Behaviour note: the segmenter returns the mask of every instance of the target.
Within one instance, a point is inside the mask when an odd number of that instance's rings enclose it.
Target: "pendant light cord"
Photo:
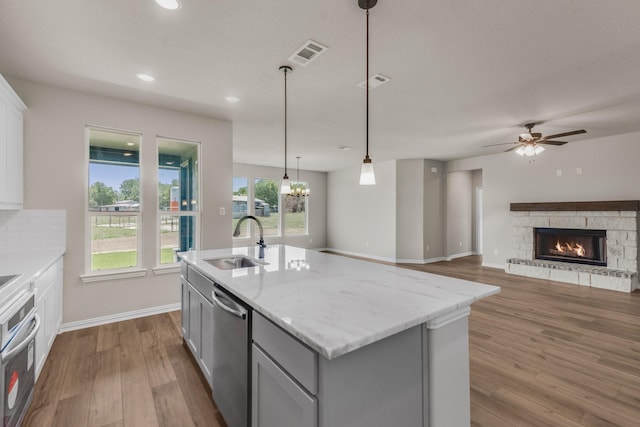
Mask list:
[[[366,155],[365,159],[369,159],[368,149],[369,145],[369,8],[366,11],[366,76],[365,80],[366,90]]]
[[[284,106],[285,104],[284,125],[284,139],[285,153],[284,151],[285,157],[285,178],[288,178],[287,169],[287,75],[288,71],[285,67],[284,72],[284,93],[285,99]]]

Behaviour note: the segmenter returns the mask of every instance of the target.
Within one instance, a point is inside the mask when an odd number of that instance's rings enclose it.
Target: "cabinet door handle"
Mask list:
[[[215,289],[212,293],[212,299],[215,305],[234,316],[244,320],[246,317],[247,313],[236,310],[226,305],[223,301],[219,299],[215,291]]]

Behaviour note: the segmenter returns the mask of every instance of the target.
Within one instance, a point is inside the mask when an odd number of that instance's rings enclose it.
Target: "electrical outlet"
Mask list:
[[[430,251],[430,247],[428,244],[426,247],[426,251],[429,252]]]
[[[494,249],[494,255],[498,255],[499,253],[498,249]]]
[[[226,215],[226,209],[224,207],[220,207],[219,210],[219,215],[222,216]]]
[[[462,247],[463,244],[461,240],[459,243],[459,247]]]
[[[563,175],[563,171],[562,169],[558,169],[556,172],[556,174],[559,178],[560,177]]]
[[[576,170],[576,174],[578,175],[582,175],[583,173],[583,168],[581,167],[577,167]]]

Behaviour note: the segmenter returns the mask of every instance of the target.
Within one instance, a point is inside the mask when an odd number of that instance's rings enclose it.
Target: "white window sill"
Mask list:
[[[119,271],[98,272],[82,275],[81,274],[80,278],[83,283],[88,283],[111,280],[116,280],[128,278],[143,277],[147,275],[147,269],[141,268],[135,268]]]
[[[177,264],[172,264],[170,265],[157,267],[153,268],[153,271],[155,275],[162,275],[166,274],[179,273],[180,271],[180,265],[176,263]]]

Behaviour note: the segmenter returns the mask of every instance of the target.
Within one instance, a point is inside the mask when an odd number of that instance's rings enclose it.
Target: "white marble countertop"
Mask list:
[[[28,288],[30,283],[35,280],[61,257],[64,255],[64,249],[58,250],[50,250],[26,252],[13,252],[0,254],[0,276],[15,275],[20,276],[0,288],[0,307],[3,301],[7,301],[24,289]]]
[[[370,262],[284,245],[272,245],[265,249],[264,266],[224,270],[218,269],[203,260],[235,254],[257,258],[257,247],[245,247],[187,252],[181,253],[183,259],[262,314],[328,359],[334,358],[412,327],[450,314],[467,307],[476,300],[498,293],[499,287]]]

